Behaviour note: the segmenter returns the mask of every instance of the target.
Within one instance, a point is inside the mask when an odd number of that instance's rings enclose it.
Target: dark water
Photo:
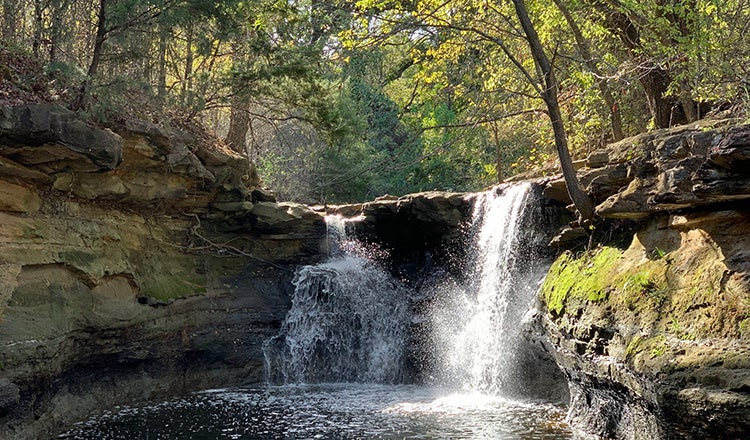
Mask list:
[[[206,391],[183,398],[146,406],[118,408],[79,424],[58,438],[71,439],[329,439],[568,439],[573,437],[563,420],[564,414],[561,408],[544,403],[520,402],[485,395],[453,393],[441,389],[419,386],[405,386],[335,384],[323,385],[244,388]]]

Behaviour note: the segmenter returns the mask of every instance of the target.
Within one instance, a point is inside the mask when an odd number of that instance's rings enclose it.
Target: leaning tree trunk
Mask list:
[[[593,202],[581,187],[576,174],[568,148],[567,138],[559,106],[557,92],[558,84],[550,62],[544,51],[537,33],[530,19],[524,0],[512,0],[536,65],[543,78],[543,88],[541,96],[546,105],[553,128],[555,143],[568,193],[579,213],[581,220],[592,221],[594,214]]]

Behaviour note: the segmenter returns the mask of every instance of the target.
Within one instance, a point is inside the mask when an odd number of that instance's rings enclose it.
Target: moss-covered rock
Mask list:
[[[575,255],[569,252],[560,256],[552,266],[542,288],[542,299],[547,309],[547,327],[556,347],[558,362],[570,378],[572,395],[570,421],[579,428],[598,435],[621,438],[730,438],[750,432],[750,332],[746,329],[750,310],[750,262],[746,257],[750,244],[750,212],[742,210],[695,213],[655,218],[641,228],[627,249],[605,246]]]

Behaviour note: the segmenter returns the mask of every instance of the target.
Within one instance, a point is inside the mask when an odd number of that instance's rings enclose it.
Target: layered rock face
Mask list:
[[[50,104],[32,104],[0,109],[0,423],[0,438],[35,438],[38,433],[100,408],[142,399],[169,396],[195,389],[262,381],[263,375],[261,341],[275,334],[289,307],[290,281],[295,265],[324,258],[327,247],[324,217],[300,205],[275,203],[271,195],[256,187],[245,159],[215,148],[198,147],[194,138],[145,123],[133,124],[119,133],[87,125],[66,109]]]
[[[706,122],[630,138],[589,156],[588,167],[579,173],[597,203],[597,213],[604,218],[638,220],[618,226],[637,231],[634,235],[618,234],[627,240],[584,252],[563,254],[553,265],[543,287],[542,297],[547,309],[546,330],[552,340],[558,362],[568,378],[571,391],[570,422],[578,430],[603,437],[635,439],[746,438],[750,433],[750,204],[750,126],[731,121]],[[549,196],[562,196],[555,182],[546,189]]]

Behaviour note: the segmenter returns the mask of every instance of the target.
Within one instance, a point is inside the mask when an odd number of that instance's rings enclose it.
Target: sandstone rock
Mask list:
[[[593,168],[580,174],[580,179],[599,206],[596,210],[597,214],[604,217],[639,219],[656,212],[696,207],[750,198],[750,125],[737,124],[732,120],[712,122],[708,125],[701,123],[648,133],[621,141],[591,155],[589,165]],[[555,195],[550,188],[550,197]]]
[[[179,145],[172,148],[166,158],[166,165],[170,171],[179,174],[186,175],[199,180],[207,184],[215,182],[215,178],[213,174],[205,168],[195,155],[184,146]]]
[[[568,419],[575,428],[588,434],[608,438],[743,438],[750,430],[750,334],[746,329],[750,323],[750,305],[746,300],[750,292],[750,261],[747,250],[750,245],[748,230],[750,211],[744,210],[712,212],[688,212],[679,215],[654,217],[638,231],[628,249],[605,248],[581,257],[563,256],[553,267],[543,287],[545,302],[549,308],[545,323],[559,364],[570,381],[571,398]]]
[[[30,104],[14,107],[0,107],[0,152],[18,145],[33,147],[38,147],[52,143],[56,144],[56,148],[70,151],[89,161],[103,171],[114,169],[122,160],[122,139],[109,130],[93,127],[83,122],[72,112],[56,104],[43,103],[39,104]],[[55,156],[45,160],[50,154],[49,149],[28,149],[23,156],[25,161],[29,163],[50,162],[56,160]]]
[[[586,230],[580,227],[574,227],[566,226],[550,241],[549,246],[561,246],[565,247],[572,243],[588,237]]]
[[[543,192],[544,197],[558,202],[566,205],[573,203],[567,191],[567,187],[563,178],[558,178],[548,182],[544,187]]]
[[[648,197],[643,188],[648,185],[639,179],[635,179],[622,191],[610,197],[596,207],[596,212],[600,217],[638,220],[647,217],[654,211],[648,204]]]
[[[36,192],[25,187],[10,183],[0,179],[0,211],[5,211],[25,213],[33,213],[38,211],[42,204],[41,198]]]
[[[592,168],[599,168],[604,166],[610,163],[609,156],[609,152],[606,150],[597,150],[590,153],[587,158],[586,163],[587,167]]]
[[[211,205],[220,211],[231,212],[242,212],[251,211],[254,205],[250,202],[227,202],[223,203],[215,203]]]
[[[248,212],[251,219],[253,228],[262,231],[277,233],[311,234],[318,235],[322,237],[325,230],[325,223],[322,216],[303,205],[294,203],[281,203],[260,202],[253,204],[252,209]]]
[[[276,197],[273,191],[267,189],[261,188],[254,188],[251,193],[253,202],[277,202]]]
[[[0,157],[0,175],[7,177],[16,178],[28,181],[39,182],[45,182],[49,180],[49,176],[47,174],[31,168],[26,167],[8,158]]]

